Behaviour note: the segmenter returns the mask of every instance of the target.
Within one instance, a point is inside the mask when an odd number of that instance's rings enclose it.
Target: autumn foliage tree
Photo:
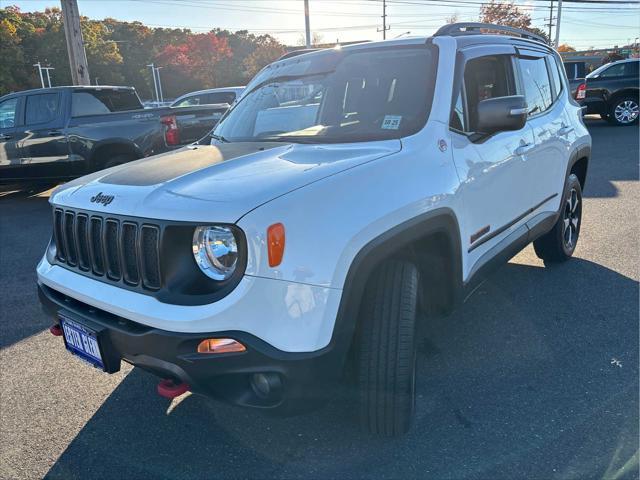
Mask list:
[[[575,52],[576,50],[575,48],[565,43],[564,44],[560,44],[557,49],[558,52]]]
[[[480,12],[480,22],[512,27],[526,30],[541,36],[548,42],[549,40],[547,34],[539,28],[532,26],[531,16],[513,3],[511,2],[498,2],[492,0],[488,3],[484,3],[481,7]]]
[[[135,86],[142,98],[150,99],[153,94],[153,82],[148,64],[153,63],[162,68],[160,72],[165,98],[174,98],[186,92],[206,88],[246,84],[257,71],[285,53],[285,46],[269,35],[255,35],[245,31],[233,32],[212,27],[210,33],[197,33],[181,28],[151,28],[139,22],[124,22],[110,18],[94,21],[82,16],[81,23],[92,83]],[[51,73],[53,85],[69,85],[71,81],[61,12],[58,7],[39,12],[23,12],[17,7],[9,6],[0,10],[0,96],[10,92],[41,86],[37,70],[32,65],[37,62],[56,68]]]
[[[220,38],[214,32],[209,33],[190,35],[185,42],[178,44],[168,44],[156,57],[156,62],[166,67],[168,73],[181,73],[186,74],[187,78],[193,81],[202,87],[207,88],[216,85],[217,70],[222,59],[233,57],[226,38]]]

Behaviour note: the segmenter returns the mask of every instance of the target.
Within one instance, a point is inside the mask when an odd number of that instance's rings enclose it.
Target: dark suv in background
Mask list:
[[[639,113],[639,69],[640,59],[627,59],[603,65],[586,76],[585,82],[578,86],[576,93],[576,99],[587,108],[586,113],[591,114],[599,114],[604,119],[616,125],[630,125],[638,123]]]

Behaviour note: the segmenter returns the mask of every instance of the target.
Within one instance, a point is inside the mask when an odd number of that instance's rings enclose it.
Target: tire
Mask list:
[[[135,155],[127,154],[121,154],[110,158],[106,161],[104,163],[102,167],[97,169],[98,170],[106,169],[132,161],[136,159]]]
[[[575,174],[570,174],[566,183],[561,205],[560,215],[554,227],[547,233],[534,241],[534,249],[537,256],[546,262],[562,262],[568,260],[573,254],[575,250],[579,236],[581,226],[582,204],[582,194],[580,182]]]
[[[615,125],[620,126],[636,125],[640,116],[640,107],[638,97],[634,96],[623,96],[616,99],[611,103],[606,120]]]
[[[398,436],[408,431],[413,416],[415,399],[415,374],[416,352],[415,330],[418,296],[419,277],[417,269],[412,263],[400,261],[389,261],[378,268],[367,285],[356,340],[356,358],[358,391],[361,426],[372,433],[388,436]]]

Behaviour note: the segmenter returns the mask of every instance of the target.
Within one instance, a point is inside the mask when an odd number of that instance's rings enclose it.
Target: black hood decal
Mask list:
[[[203,146],[189,147],[176,151],[144,159],[128,164],[101,178],[98,182],[106,184],[134,186],[148,186],[163,183],[186,174],[208,167],[221,162],[237,158],[257,152],[289,145],[281,142],[240,142],[236,143],[223,144],[216,146]]]

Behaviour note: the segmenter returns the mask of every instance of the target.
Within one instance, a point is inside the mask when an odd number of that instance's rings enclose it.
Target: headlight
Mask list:
[[[232,229],[226,226],[203,226],[195,228],[192,247],[195,260],[202,272],[209,277],[218,281],[223,281],[229,279],[235,271],[238,261],[238,243]]]

